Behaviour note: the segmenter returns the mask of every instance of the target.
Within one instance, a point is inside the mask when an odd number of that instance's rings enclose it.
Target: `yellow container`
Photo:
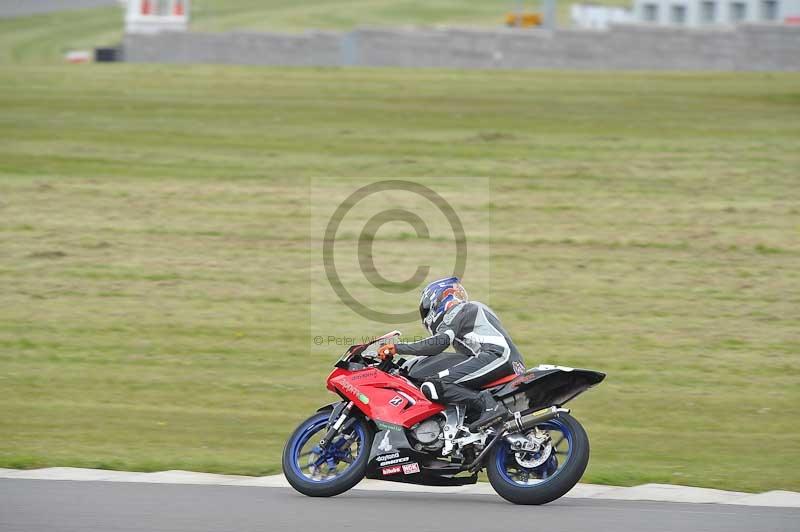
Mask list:
[[[508,27],[534,27],[542,25],[542,19],[540,13],[508,13],[505,20]]]

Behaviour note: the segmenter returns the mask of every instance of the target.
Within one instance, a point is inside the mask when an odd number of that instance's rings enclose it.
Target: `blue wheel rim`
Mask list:
[[[536,425],[539,429],[549,432],[551,436],[553,445],[549,458],[539,466],[532,468],[526,468],[517,463],[514,452],[507,441],[502,442],[496,454],[496,468],[503,480],[517,487],[534,488],[550,481],[557,476],[570,459],[573,447],[573,434],[567,425],[559,419],[555,419]],[[513,468],[517,470],[517,474],[513,475],[508,469]],[[526,478],[526,482],[522,482],[514,477]],[[569,446],[565,449],[565,443]]]
[[[305,422],[296,433],[289,445],[292,471],[299,477],[305,481],[323,484],[331,482],[339,478],[350,470],[363,452],[366,435],[362,422],[358,420],[348,434],[353,436],[352,440],[344,440],[345,436],[340,434],[322,451],[317,444],[324,434],[328,421],[328,413],[321,413]],[[316,478],[316,468],[326,473],[324,478]],[[345,467],[339,470],[339,466],[345,461]],[[307,445],[311,445],[311,449],[304,452]],[[354,454],[353,446],[357,446]]]

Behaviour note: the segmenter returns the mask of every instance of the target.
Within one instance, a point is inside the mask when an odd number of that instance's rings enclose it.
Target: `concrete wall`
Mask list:
[[[133,62],[239,64],[287,66],[336,66],[340,64],[341,56],[340,48],[341,34],[316,32],[297,35],[291,34],[243,32],[222,33],[172,32],[163,32],[156,34],[126,34],[123,43],[123,60]]]
[[[310,32],[296,35],[273,33],[162,33],[155,35],[126,35],[124,42],[124,60],[136,62],[183,63],[220,63],[289,66],[373,66],[530,69],[713,70],[800,71],[800,27],[772,25],[742,25],[735,28],[707,29],[660,28],[649,26],[623,25],[604,31],[578,30],[522,30],[508,29],[486,30],[456,29],[358,29],[349,33]]]

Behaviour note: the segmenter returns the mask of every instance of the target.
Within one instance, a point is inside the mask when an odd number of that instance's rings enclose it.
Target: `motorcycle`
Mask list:
[[[477,483],[479,472],[485,469],[491,486],[500,496],[513,503],[538,505],[553,501],[568,492],[581,479],[589,460],[589,441],[584,429],[563,405],[606,378],[601,372],[550,365],[539,365],[520,374],[512,374],[483,386],[509,409],[511,416],[505,421],[475,433],[467,428],[467,413],[462,406],[446,406],[427,400],[409,373],[419,360],[381,360],[372,349],[401,334],[394,330],[369,342],[350,346],[337,362],[327,381],[327,388],[339,396],[341,401],[324,406],[298,426],[285,445],[282,460],[283,471],[290,485],[300,493],[314,497],[329,497],[344,493],[365,478],[425,485],[451,486]]]

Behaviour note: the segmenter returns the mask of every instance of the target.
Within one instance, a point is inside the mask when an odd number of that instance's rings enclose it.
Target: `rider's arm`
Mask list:
[[[401,355],[422,356],[433,356],[439,354],[452,344],[454,333],[451,329],[447,329],[434,335],[416,342],[410,343],[401,343],[395,344],[397,354]]]

